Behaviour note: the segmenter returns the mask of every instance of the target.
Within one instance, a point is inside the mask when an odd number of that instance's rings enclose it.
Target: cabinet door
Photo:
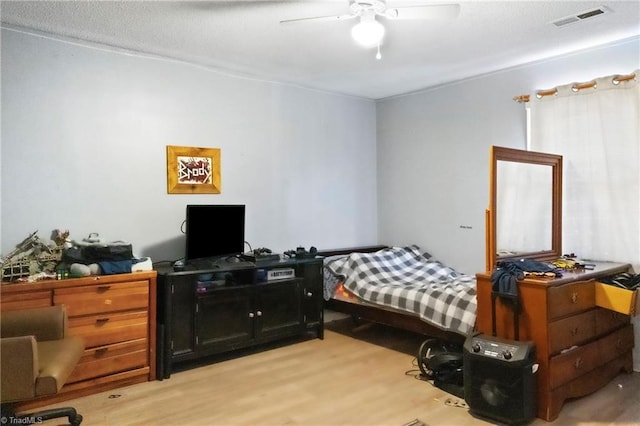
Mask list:
[[[262,340],[266,340],[279,337],[289,336],[301,333],[303,325],[301,307],[301,297],[302,279],[296,279],[279,282],[274,282],[258,285],[256,288],[256,296],[257,298],[255,307],[256,329],[256,337]]]
[[[303,313],[306,325],[310,327],[321,325],[323,318],[323,279],[322,262],[316,263],[305,264],[301,266],[302,274],[304,278],[303,295]]]
[[[196,341],[198,349],[220,351],[231,349],[242,346],[253,339],[254,331],[255,314],[252,309],[252,295],[251,286],[238,288],[219,289],[197,296]]]
[[[170,311],[171,322],[170,347],[172,356],[186,354],[194,351],[195,337],[194,321],[195,295],[195,285],[192,279],[187,276],[172,277],[170,285],[171,297]]]

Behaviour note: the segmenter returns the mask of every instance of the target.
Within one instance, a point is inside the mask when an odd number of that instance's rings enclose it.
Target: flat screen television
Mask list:
[[[245,229],[245,205],[186,205],[186,240],[185,261],[196,259],[235,255],[243,252],[245,241],[244,235]]]

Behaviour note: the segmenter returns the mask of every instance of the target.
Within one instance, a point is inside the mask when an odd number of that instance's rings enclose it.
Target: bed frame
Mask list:
[[[443,330],[429,324],[420,319],[419,317],[411,314],[398,311],[385,307],[368,304],[362,304],[334,299],[325,302],[325,308],[350,315],[356,320],[362,320],[381,324],[421,334],[453,343],[463,343],[466,337],[460,334]],[[389,247],[384,245],[367,246],[328,250],[319,250],[317,254],[324,257],[347,254],[355,252],[361,252],[368,253],[377,251]]]

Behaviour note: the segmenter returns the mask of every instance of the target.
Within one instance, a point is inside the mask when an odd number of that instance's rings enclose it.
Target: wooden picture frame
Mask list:
[[[167,146],[167,192],[170,194],[219,194],[221,191],[221,179],[220,148],[208,148],[173,146]]]

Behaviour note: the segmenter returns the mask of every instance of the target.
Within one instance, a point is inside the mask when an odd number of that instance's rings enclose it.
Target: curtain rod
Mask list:
[[[614,75],[612,79],[612,84],[616,85],[622,82],[632,80],[636,78],[636,73],[632,73],[627,75]],[[577,83],[573,84],[572,89],[575,92],[585,89],[592,88],[596,87],[596,80],[592,80],[584,83]],[[557,94],[558,90],[557,87],[550,89],[537,91],[535,95],[539,99],[546,96],[551,96]],[[515,96],[513,100],[520,103],[529,102],[531,95],[527,94],[522,94],[524,95]]]

